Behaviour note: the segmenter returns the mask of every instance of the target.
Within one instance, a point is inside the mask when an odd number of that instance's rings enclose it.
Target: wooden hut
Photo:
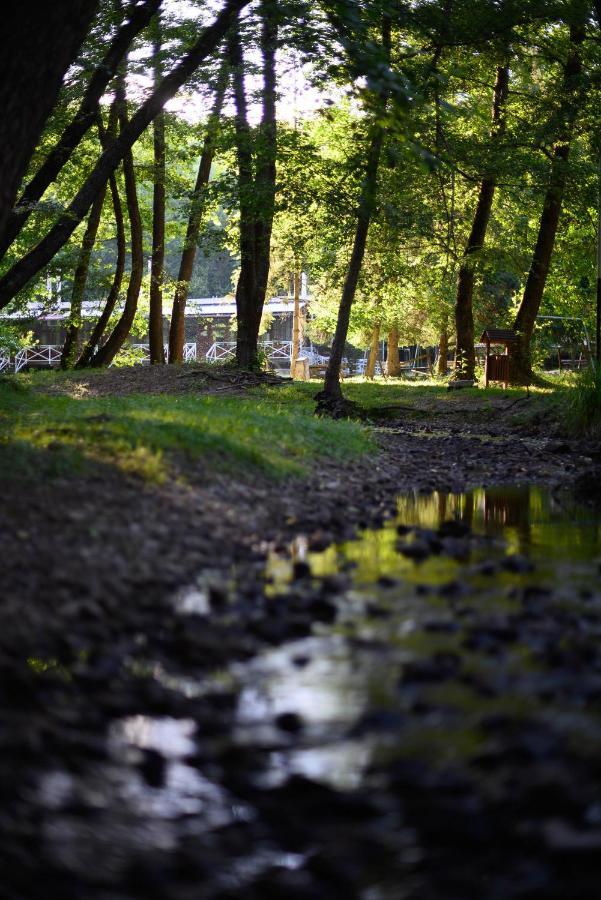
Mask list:
[[[486,344],[485,371],[485,387],[489,386],[489,381],[502,382],[506,389],[512,380],[510,348],[517,342],[517,335],[512,329],[492,328],[486,328],[480,338],[480,342]],[[505,348],[503,354],[490,352],[492,346]]]

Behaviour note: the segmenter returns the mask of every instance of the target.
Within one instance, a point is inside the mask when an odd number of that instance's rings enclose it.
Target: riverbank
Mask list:
[[[594,483],[597,447],[563,437],[560,414],[545,395],[528,399],[520,392],[446,398],[438,387],[348,386],[371,407],[374,426],[318,421],[311,415],[313,386],[218,384],[185,374],[176,388],[156,395],[153,372],[32,378],[4,388],[1,520],[3,627],[0,638],[1,704],[5,727],[0,748],[4,848],[0,897],[562,897],[573,866],[580,872],[570,899],[585,898],[596,863],[595,755],[586,748],[575,757],[562,739],[558,752],[537,710],[499,709],[498,696],[555,691],[566,713],[581,715],[595,729],[598,653],[591,636],[599,626],[599,597],[575,592],[573,612],[558,612],[550,587],[530,578],[530,560],[483,546],[469,523],[399,526],[397,554],[417,567],[432,557],[458,568],[433,589],[389,570],[355,601],[351,557],[333,567],[318,555],[361,530],[378,528],[398,513],[397,495],[428,496],[483,486],[541,484],[559,502],[572,488]],[[320,730],[294,706],[294,690],[304,683],[308,706],[325,702],[316,685],[337,683],[340,707]],[[376,659],[385,660],[395,702],[373,699],[355,715],[356,669],[364,692]],[[405,726],[429,724],[418,768],[381,748],[399,741]],[[467,734],[452,740],[458,690],[488,692],[492,705],[472,710]],[[345,746],[360,753],[378,736],[368,772],[337,784]],[[497,715],[496,756],[489,756],[486,784],[474,774],[485,724]],[[266,666],[283,666],[279,706],[255,694]],[[543,654],[545,679],[536,681],[524,639]],[[474,586],[470,566],[487,567],[492,581]],[[398,635],[414,620],[410,659]],[[502,779],[520,776],[518,807]],[[528,772],[541,787],[529,813]],[[474,841],[483,849],[478,866],[470,865]],[[567,657],[544,657],[556,644]],[[458,757],[436,749],[456,744]],[[281,647],[284,662],[268,662]]]

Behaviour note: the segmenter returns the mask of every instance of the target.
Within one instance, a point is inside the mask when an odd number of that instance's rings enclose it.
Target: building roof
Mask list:
[[[479,341],[494,344],[505,344],[517,341],[517,334],[513,329],[493,328],[486,328],[483,332]]]
[[[21,310],[0,317],[9,319],[39,319],[45,321],[57,321],[66,319],[70,311],[70,302],[61,300],[53,303],[38,301],[31,301]],[[213,317],[231,317],[236,315],[236,305],[234,297],[195,298],[189,298],[186,305],[186,316]],[[265,311],[274,314],[292,313],[294,302],[293,297],[275,297],[265,302]],[[91,318],[99,316],[104,306],[104,301],[84,301],[82,305],[82,314],[84,318]],[[301,307],[305,307],[307,301],[305,297],[301,301]],[[164,310],[168,310],[167,303]]]

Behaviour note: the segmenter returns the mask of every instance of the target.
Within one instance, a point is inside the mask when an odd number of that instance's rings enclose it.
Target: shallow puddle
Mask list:
[[[206,574],[173,600],[180,627],[203,634],[218,609],[235,628],[237,609],[252,611],[251,623],[298,617],[311,623],[314,609],[335,612],[314,625],[311,636],[272,642],[277,646],[202,676],[191,666],[169,671],[176,657],[130,663],[130,673],[191,704],[187,716],[128,714],[114,720],[108,732],[106,758],[80,772],[55,768],[39,782],[39,802],[44,811],[44,850],[60,869],[83,879],[100,856],[107,885],[127,878],[131,861],[146,856],[156,862],[183,854],[194,876],[199,846],[209,861],[214,890],[230,896],[275,873],[293,886],[309,879],[312,855],[331,845],[331,830],[323,840],[313,837],[321,813],[335,815],[336,828],[347,828],[345,799],[358,793],[376,801],[375,823],[364,826],[360,809],[350,826],[364,847],[363,827],[410,870],[422,853],[413,827],[405,827],[395,805],[395,790],[403,794],[416,764],[425,779],[413,814],[419,822],[424,791],[435,808],[439,771],[441,787],[452,795],[446,812],[471,834],[472,806],[480,816],[491,772],[511,772],[513,789],[528,790],[524,771],[540,778],[570,778],[572,752],[595,759],[601,739],[601,593],[599,589],[601,523],[585,506],[535,487],[482,489],[463,494],[415,494],[399,497],[396,519],[349,542],[313,553],[302,536],[287,555],[272,556],[266,568],[265,595],[240,600],[233,577],[224,587],[222,573]],[[404,897],[395,862],[381,881],[381,863],[370,861],[361,872],[362,883],[379,887],[356,894],[363,899]],[[588,789],[571,804],[583,813],[574,828],[596,827],[599,804]],[[439,813],[425,810],[426,830]],[[299,821],[310,838],[297,841]],[[292,841],[279,840],[292,825]],[[346,855],[346,831],[339,838]]]
[[[544,711],[543,697],[553,696],[555,674],[546,671],[545,658],[554,640],[564,639],[558,616],[584,614],[601,606],[598,590],[601,531],[599,519],[586,507],[537,487],[500,487],[459,494],[412,494],[399,497],[397,518],[378,530],[365,531],[358,539],[312,554],[303,540],[294,543],[291,558],[273,557],[267,569],[273,601],[286,602],[286,591],[298,589],[298,561],[308,564],[314,585],[345,576],[349,585],[335,597],[339,612],[335,626],[317,626],[320,637],[301,641],[267,653],[237,672],[240,688],[237,741],[273,744],[279,735],[281,747],[272,753],[270,780],[277,782],[293,772],[308,775],[338,787],[358,785],[368,767],[393,754],[435,758],[440,762],[469,758],[483,741],[479,720],[490,714],[525,716]],[[568,707],[577,685],[564,675],[559,677]],[[278,730],[278,719],[295,723],[293,740]],[[593,635],[599,626],[587,621],[586,631]]]

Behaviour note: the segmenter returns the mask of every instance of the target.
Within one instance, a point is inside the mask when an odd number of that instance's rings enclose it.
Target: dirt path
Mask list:
[[[389,637],[409,616],[395,607],[399,581],[390,579],[362,601],[368,627],[348,618],[350,577],[346,570],[313,576],[303,558],[292,559],[292,581],[275,594],[265,569],[268,558],[290,559],[293,539],[317,551],[353,536],[358,528],[377,527],[394,513],[397,494],[409,491],[453,491],[499,483],[539,483],[558,495],[573,484],[587,485],[596,466],[595,449],[536,434],[498,436],[494,423],[469,434],[458,417],[451,421],[384,421],[378,428],[378,458],[323,468],[310,480],[282,487],[266,480],[243,483],[196,474],[187,485],[147,486],[99,466],[93,478],[41,481],[24,493],[22,484],[3,480],[1,507],[3,628],[0,634],[0,696],[4,722],[0,740],[1,818],[0,897],[124,900],[128,898],[411,898],[587,898],[598,882],[601,826],[597,749],[601,614],[596,594],[568,612],[547,591],[517,584],[510,609],[486,588],[486,610],[474,601],[467,571],[460,570],[436,601],[438,613],[419,620],[424,587],[401,589],[420,631],[452,638],[424,646],[410,659]],[[284,704],[274,719],[249,692],[266,677],[260,659],[282,647],[290,685],[341,678],[350,691],[358,671],[363,685],[383,659],[395,700],[389,705],[370,700],[362,715],[314,729]],[[379,748],[366,776],[344,784],[275,761],[306,751],[317,766],[321,745],[352,746],[360,739]],[[578,735],[586,724],[589,745],[570,746],[570,728],[561,730],[535,712],[518,716],[496,701],[532,670],[518,661],[525,640],[545,674],[520,690],[559,703]],[[494,699],[491,708],[477,709],[478,729],[487,739],[451,762],[435,750],[454,729],[452,693],[470,682],[477,695]],[[413,535],[426,554],[468,560],[480,545],[469,529],[437,534],[418,529]],[[381,750],[427,719],[431,750],[407,759]],[[450,687],[445,699],[426,694],[432,685]],[[256,717],[240,725],[240,702]],[[463,666],[469,638],[472,669]],[[312,672],[320,659],[335,663]],[[345,769],[337,756],[329,770]],[[474,654],[484,667],[474,672]]]

